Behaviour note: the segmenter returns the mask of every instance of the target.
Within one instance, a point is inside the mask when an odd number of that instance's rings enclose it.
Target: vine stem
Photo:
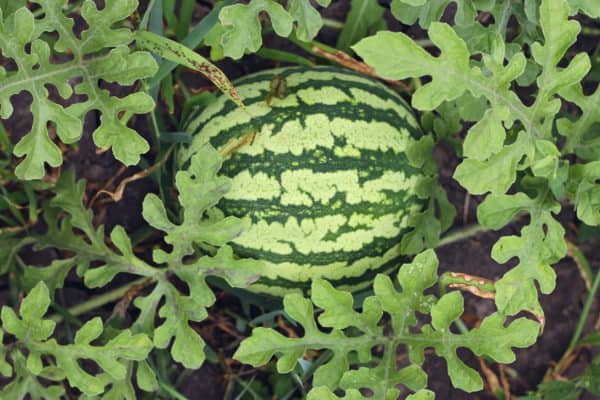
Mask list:
[[[322,18],[323,26],[326,27],[340,30],[344,27],[344,23],[333,19],[326,18]]]
[[[77,316],[93,310],[104,305],[118,300],[126,294],[131,287],[142,284],[149,278],[143,277],[110,291],[103,293],[84,302],[71,307],[67,311],[73,316]],[[59,324],[64,318],[64,316],[60,314],[53,314],[48,318]]]
[[[546,378],[549,378],[556,373],[560,374],[568,367],[572,353],[576,350],[591,308],[600,285],[600,268],[596,273],[592,284],[587,296],[574,332],[568,347],[564,354],[554,367],[548,370],[546,374]],[[581,251],[573,244],[573,248],[577,250],[578,257],[576,261],[581,264],[585,270],[591,270],[589,263]]]
[[[187,400],[187,397],[180,393],[173,387],[166,382],[159,380],[158,383],[161,389],[163,390],[174,398],[180,400]]]
[[[478,224],[473,224],[450,231],[449,233],[443,236],[439,242],[435,247],[438,248],[475,236],[480,233],[485,232],[490,230]]]
[[[148,277],[143,277],[120,287],[99,295],[84,302],[69,308],[65,311],[74,316],[78,316],[109,303],[117,301],[121,298],[133,287],[147,281]],[[437,248],[469,238],[488,230],[480,225],[476,224],[453,230],[442,238],[436,247]],[[49,318],[57,323],[64,321],[64,316],[60,314],[52,314]]]
[[[586,321],[588,316],[596,294],[600,285],[600,268],[596,273],[592,286],[591,290],[589,292],[577,325],[573,337],[569,346],[569,348],[574,348],[577,344],[580,338]]]

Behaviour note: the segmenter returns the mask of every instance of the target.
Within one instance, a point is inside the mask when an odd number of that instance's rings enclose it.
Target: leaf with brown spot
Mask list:
[[[223,71],[206,59],[191,49],[182,44],[167,38],[158,35],[148,31],[138,31],[135,35],[136,42],[140,47],[150,51],[163,58],[200,72],[213,82],[217,87],[239,106],[244,108],[244,104],[232,84]]]

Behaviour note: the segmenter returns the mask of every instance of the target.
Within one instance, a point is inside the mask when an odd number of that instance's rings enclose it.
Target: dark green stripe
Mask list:
[[[237,130],[239,135],[244,134],[251,130],[257,130],[266,122],[271,122],[281,117],[283,123],[289,120],[298,118],[298,115],[309,115],[317,113],[324,113],[330,117],[341,117],[353,120],[379,121],[387,122],[392,126],[399,126],[407,128],[413,137],[417,139],[421,137],[420,130],[407,121],[405,117],[390,109],[383,109],[375,108],[366,103],[343,102],[332,105],[317,104],[313,105],[307,105],[298,98],[299,106],[282,108],[278,107],[272,108],[270,112],[264,116],[254,118],[250,123],[233,127],[228,130]],[[349,97],[353,98],[350,89],[354,88],[361,89],[384,100],[388,100],[393,96],[384,87],[336,79],[323,81],[317,81],[313,79],[289,89],[287,94],[294,94],[300,90],[308,88],[331,87],[341,90]],[[265,89],[257,97],[243,99],[245,104],[249,105],[266,100],[268,95],[267,84]],[[227,102],[220,111],[212,117],[225,116],[239,108],[232,102]],[[410,109],[398,95],[395,100],[405,108],[409,114],[413,115]],[[208,122],[208,121],[198,126],[192,134],[196,135]],[[188,126],[197,116],[189,119]]]
[[[290,241],[284,243],[289,244],[292,249],[290,254],[283,255],[271,251],[245,247],[239,245],[234,242],[230,243],[235,253],[239,256],[245,258],[251,258],[263,260],[274,263],[292,262],[299,264],[305,264],[314,266],[325,265],[335,262],[343,261],[350,265],[359,260],[366,257],[381,256],[388,250],[401,241],[403,235],[407,233],[409,229],[402,229],[400,234],[392,238],[374,237],[370,243],[363,246],[360,250],[350,251],[339,251],[324,253],[315,253],[305,254],[298,251],[295,247],[294,238],[290,238]]]
[[[238,200],[222,199],[217,205],[225,214],[240,217],[249,216],[255,224],[259,219],[269,223],[279,222],[284,224],[290,216],[295,216],[299,223],[306,218],[311,219],[334,215],[350,216],[354,213],[365,215],[370,215],[376,218],[389,214],[397,214],[402,211],[406,211],[413,205],[418,204],[425,205],[427,200],[420,199],[415,196],[411,196],[404,201],[405,192],[388,192],[386,201],[378,203],[362,202],[355,204],[345,203],[345,193],[336,193],[330,201],[325,204],[317,203],[310,207],[289,205],[284,206],[273,200]],[[341,202],[340,208],[331,209],[336,202]]]
[[[274,124],[273,132],[279,132],[284,124],[291,120],[297,120],[305,127],[307,115],[322,114],[328,117],[330,121],[336,118],[340,118],[350,120],[362,120],[368,122],[384,122],[398,129],[403,128],[407,129],[412,138],[417,139],[422,135],[419,129],[410,123],[405,119],[398,118],[396,114],[388,110],[377,109],[363,103],[354,104],[349,102],[345,102],[332,105],[325,105],[321,104],[311,105],[304,105],[300,107],[289,107],[272,109],[270,113],[257,117],[246,123],[236,125],[226,130],[222,131],[216,136],[211,139],[211,143],[214,147],[219,148],[232,139],[241,137],[253,131],[260,132],[261,127],[266,124]],[[204,127],[202,126],[191,134],[196,135]]]
[[[379,178],[386,172],[404,172],[407,178],[416,175],[422,175],[422,171],[410,165],[405,153],[397,153],[390,149],[386,151],[366,150],[360,150],[360,158],[348,156],[337,156],[332,148],[318,147],[317,149],[306,151],[299,155],[288,153],[278,154],[267,150],[256,156],[238,152],[234,152],[229,159],[225,160],[220,172],[226,176],[233,177],[243,171],[247,170],[253,175],[262,172],[281,181],[281,173],[292,170],[309,169],[315,173],[322,173],[353,170],[358,171],[360,184]],[[343,138],[336,137],[333,147],[344,147]]]
[[[410,261],[410,256],[399,256],[389,261],[378,268],[365,271],[363,275],[356,277],[350,277],[333,280],[326,277],[322,277],[328,280],[334,287],[345,286],[357,286],[364,283],[373,281],[376,275],[380,273],[390,273],[402,264]],[[302,289],[306,294],[310,289],[312,280],[302,281],[295,281],[283,278],[271,279],[265,277],[261,277],[256,284],[262,284],[270,287],[277,288]]]

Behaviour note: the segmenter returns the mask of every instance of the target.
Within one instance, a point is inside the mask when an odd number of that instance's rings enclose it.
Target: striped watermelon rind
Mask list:
[[[423,137],[419,125],[410,108],[399,95],[379,82],[351,72],[329,67],[312,68],[294,67],[265,71],[246,76],[234,84],[246,107],[239,108],[225,96],[191,115],[185,127],[194,137],[190,146],[181,151],[179,162],[182,167],[197,150],[208,143],[227,155],[220,172],[231,178],[231,189],[217,206],[224,214],[251,218],[250,228],[230,244],[238,256],[263,260],[265,266],[261,278],[249,289],[274,295],[283,295],[295,290],[307,290],[313,278],[324,277],[340,288],[356,290],[368,285],[376,273],[389,271],[407,261],[400,244],[403,236],[410,231],[410,218],[423,210],[428,201],[422,193],[422,187],[431,181],[431,177],[407,158],[407,151]],[[270,97],[270,83],[277,75],[285,80],[287,88],[284,98]]]

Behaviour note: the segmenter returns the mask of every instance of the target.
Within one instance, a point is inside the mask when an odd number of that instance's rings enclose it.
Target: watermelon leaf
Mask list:
[[[293,19],[291,15],[277,2],[273,0],[254,0],[247,4],[238,4],[223,8],[219,16],[220,22],[225,29],[221,41],[226,56],[236,59],[241,58],[246,50],[252,52],[256,52],[260,47],[262,43],[261,28],[260,21],[258,17],[261,12],[267,12],[271,20],[274,31],[280,36],[286,37],[292,32]]]
[[[212,29],[207,38],[207,44],[212,47],[211,54],[214,58],[219,58],[223,55],[235,59],[241,58],[246,52],[251,53],[258,51],[262,44],[262,29],[259,16],[263,13],[268,14],[271,25],[276,34],[288,38],[295,26],[295,33],[298,39],[305,42],[311,41],[315,37],[322,26],[322,20],[320,14],[308,0],[288,0],[286,9],[276,0],[252,0],[247,4],[237,4],[224,7],[219,15],[220,23]],[[324,7],[329,6],[330,0],[320,0],[316,3]]]
[[[600,4],[593,0],[569,0],[570,10],[570,14],[573,15],[580,12],[584,13],[593,18],[600,18]]]
[[[518,193],[513,195],[499,194],[489,194],[477,211],[477,218],[483,226],[497,230],[505,226],[517,215],[526,214],[531,215],[531,222],[521,230],[521,236],[504,236],[492,248],[492,258],[502,264],[517,256],[520,262],[496,282],[496,304],[500,310],[510,315],[516,314],[521,310],[527,310],[537,315],[544,315],[537,297],[535,285],[537,280],[541,292],[547,294],[554,290],[556,275],[551,266],[566,255],[565,230],[552,216],[560,211],[560,203],[553,198],[551,188],[542,179],[523,181],[537,196],[531,197],[524,193]]]
[[[524,348],[534,343],[539,332],[539,324],[526,318],[519,318],[507,324],[503,314],[495,313],[485,318],[480,326],[462,334],[455,334],[449,326],[463,314],[463,300],[460,292],[451,292],[438,299],[424,292],[436,283],[438,262],[436,255],[431,249],[416,256],[413,262],[402,266],[397,276],[402,291],[397,290],[389,277],[380,273],[374,281],[374,296],[365,298],[361,311],[354,310],[352,294],[333,288],[326,280],[313,280],[311,300],[296,294],[288,294],[284,299],[284,308],[290,318],[302,325],[305,336],[290,339],[270,328],[255,328],[251,337],[243,341],[233,358],[257,367],[277,356],[277,368],[280,373],[290,372],[307,351],[331,350],[333,357],[315,371],[313,384],[315,388],[308,398],[354,399],[363,398],[358,390],[369,389],[375,398],[398,398],[400,384],[415,392],[414,399],[430,399],[433,394],[425,389],[427,378],[422,368],[425,348],[433,348],[438,356],[446,360],[450,377],[454,386],[469,392],[482,390],[483,383],[478,373],[462,362],[456,353],[458,348],[467,348],[477,355],[484,355],[498,362],[512,362],[516,357],[511,347]],[[409,366],[397,369],[395,355],[400,345],[407,345],[411,362]],[[391,334],[387,334],[380,322],[384,312],[390,315]],[[419,324],[418,314],[431,314],[431,323]],[[315,321],[313,304],[323,310],[317,318],[319,324],[328,331],[321,330]],[[382,357],[374,357],[373,348],[382,348]],[[346,392],[345,397],[338,397],[332,393],[340,389]],[[350,368],[356,361],[362,365],[359,369]]]
[[[592,223],[599,219],[594,211],[599,203],[595,182],[597,178],[593,164],[574,168],[560,160],[561,154],[553,138],[552,127],[561,105],[560,94],[580,105],[585,112],[595,105],[596,96],[584,97],[576,85],[591,69],[588,54],[580,53],[562,64],[568,48],[576,41],[580,29],[579,22],[569,19],[569,5],[566,0],[543,0],[538,9],[526,9],[528,18],[538,19],[543,37],[531,44],[531,56],[529,60],[522,50],[508,47],[500,34],[493,39],[487,51],[478,51],[482,61],[472,61],[472,52],[458,33],[459,29],[437,22],[430,22],[428,31],[431,41],[442,51],[438,57],[432,56],[403,33],[381,32],[358,43],[353,49],[383,76],[390,79],[430,76],[432,81],[417,89],[412,100],[413,107],[423,110],[434,110],[446,103],[455,102],[466,93],[487,102],[487,110],[469,130],[463,145],[464,159],[455,171],[454,178],[473,195],[491,192],[490,199],[482,204],[478,217],[481,223],[493,227],[508,223],[507,218],[522,212],[531,213],[531,225],[523,228],[521,236],[501,237],[491,254],[495,260],[503,263],[516,256],[521,262],[497,283],[496,303],[500,311],[513,315],[523,308],[542,315],[534,282],[539,282],[542,293],[548,293],[554,289],[555,275],[550,265],[565,256],[564,231],[552,215],[560,212],[560,204],[552,196],[564,197],[567,192],[576,205],[580,217]],[[512,89],[512,85],[527,71],[528,63],[538,64],[537,88],[534,104],[527,107]],[[577,147],[593,123],[593,119],[575,125],[564,119],[559,120],[559,129],[567,138],[567,146]],[[537,196],[533,201],[523,194],[503,196],[516,181],[525,186],[533,186]],[[535,179],[526,178],[518,179],[517,171],[530,170]],[[504,209],[510,200],[513,206]]]
[[[244,106],[235,89],[225,74],[216,66],[200,55],[184,45],[172,40],[148,31],[138,31],[135,35],[136,43],[143,48],[149,50],[165,59],[185,66],[198,71],[202,73],[216,85],[220,90],[231,98],[240,107]]]
[[[426,29],[435,21],[439,21],[444,11],[450,3],[455,2],[455,0],[393,0],[390,8],[393,16],[404,24],[411,25],[418,21],[420,26]],[[467,7],[474,15],[474,11],[471,2],[464,2],[456,1],[459,8],[458,15],[464,12],[463,8]]]
[[[23,284],[27,287],[31,287],[36,283],[42,280],[47,282],[51,290],[62,287],[64,279],[71,269],[75,267],[79,275],[84,277],[85,282],[88,287],[102,287],[112,280],[117,273],[126,271],[143,276],[151,277],[157,274],[158,270],[138,260],[132,252],[130,240],[122,227],[116,226],[111,233],[110,237],[117,249],[117,252],[105,243],[103,225],[97,228],[93,225],[93,213],[83,205],[85,182],[81,180],[76,182],[73,170],[66,170],[61,176],[55,187],[56,195],[45,207],[44,218],[48,227],[47,233],[33,238],[38,248],[54,247],[74,253],[68,258],[54,260],[49,267],[43,268],[30,267],[25,270]],[[90,269],[92,262],[95,267]]]
[[[420,169],[429,175],[428,179],[424,179],[416,191],[418,197],[427,201],[427,207],[421,212],[409,216],[408,225],[413,229],[401,237],[402,254],[414,255],[425,249],[435,247],[439,241],[441,233],[449,229],[455,219],[456,213],[455,207],[450,203],[444,190],[438,183],[438,176],[437,167],[432,157],[434,143],[431,136],[425,136],[407,147],[407,158],[412,166]]]
[[[368,397],[363,396],[359,390],[355,389],[350,389],[346,391],[343,397],[340,397],[332,392],[328,387],[324,386],[314,387],[308,394],[307,400],[322,400],[320,399],[329,400],[361,400],[368,399]],[[435,400],[435,393],[427,389],[423,389],[407,396],[405,400]]]
[[[455,100],[468,90],[475,97],[484,96],[489,102],[490,110],[482,120],[472,127],[465,142],[465,154],[470,157],[461,164],[456,172],[457,179],[472,193],[503,192],[514,182],[517,164],[523,156],[530,152],[536,137],[548,137],[551,125],[542,123],[538,110],[547,109],[557,111],[557,104],[553,97],[560,89],[568,87],[582,79],[589,69],[589,58],[584,54],[575,57],[566,69],[559,71],[557,65],[570,45],[575,42],[579,29],[578,22],[568,20],[568,9],[565,0],[545,0],[540,9],[541,27],[548,45],[534,44],[534,58],[543,68],[545,74],[538,78],[540,96],[536,97],[536,107],[527,108],[510,90],[510,83],[525,71],[525,56],[521,53],[516,53],[507,65],[502,65],[507,53],[501,38],[495,39],[491,54],[484,56],[485,71],[479,65],[471,65],[470,54],[465,43],[450,26],[440,23],[432,23],[429,31],[430,39],[443,51],[439,57],[432,57],[403,33],[381,32],[358,43],[354,48],[368,64],[374,66],[379,74],[390,79],[399,79],[428,75],[432,76],[432,82],[418,89],[413,96],[413,106],[422,110],[431,110],[440,106],[442,102]],[[513,125],[516,118],[527,128],[524,137],[520,137],[513,145],[502,148],[505,138],[504,129]],[[472,173],[482,169],[491,172],[501,170],[507,172],[493,177],[486,173],[487,182],[477,178],[482,175]],[[489,147],[490,140],[489,135],[485,142],[477,139],[481,131],[492,132],[491,142],[496,145]],[[389,46],[393,47],[393,52],[399,59],[390,58]],[[510,169],[494,167],[501,164],[510,165]],[[489,80],[489,73],[495,78]]]
[[[144,334],[132,334],[130,330],[124,330],[117,336],[101,345],[92,345],[91,342],[99,338],[103,330],[101,319],[97,317],[88,321],[77,331],[73,344],[60,345],[55,339],[48,339],[55,329],[55,321],[43,319],[50,304],[49,290],[43,282],[39,282],[24,299],[20,308],[20,317],[9,307],[2,307],[1,315],[2,327],[5,332],[13,336],[29,349],[26,356],[20,347],[12,347],[9,351],[12,359],[21,360],[26,357],[26,370],[17,367],[16,373],[22,376],[30,374],[28,386],[34,390],[29,393],[39,392],[58,395],[64,390],[59,386],[51,386],[47,389],[41,389],[41,385],[37,380],[37,376],[47,379],[55,380],[67,379],[71,385],[77,388],[87,395],[96,395],[102,393],[107,385],[123,380],[127,373],[127,365],[132,361],[141,361],[147,357],[152,347],[150,339]],[[95,374],[89,373],[79,365],[80,360],[93,360],[103,372]],[[42,357],[46,358],[52,356],[60,373],[53,379],[50,372],[51,367],[45,366]],[[11,398],[10,394],[17,394],[19,379],[4,388],[2,395]]]
[[[151,53],[130,50],[128,46],[133,39],[130,29],[112,27],[132,13],[137,7],[137,0],[107,0],[104,9],[98,10],[93,0],[86,0],[82,7],[81,15],[89,27],[78,37],[73,31],[74,20],[66,16],[63,10],[66,1],[36,0],[43,17],[36,19],[30,10],[24,7],[0,20],[0,48],[4,56],[15,61],[17,71],[7,71],[0,66],[0,117],[7,118],[14,114],[10,98],[24,90],[32,95],[31,112],[33,116],[33,126],[14,148],[14,155],[24,158],[16,169],[17,176],[27,179],[38,179],[44,176],[44,164],[57,167],[63,162],[60,148],[50,139],[47,124],[53,124],[59,139],[66,144],[77,142],[82,134],[84,117],[89,111],[96,110],[100,112],[100,124],[93,134],[95,145],[104,148],[111,147],[116,158],[125,164],[132,165],[138,163],[140,155],[149,149],[148,143],[135,131],[126,125],[132,114],[147,113],[153,109],[154,103],[151,97],[139,91],[120,98],[113,96],[100,86],[101,81],[112,82],[122,85],[131,85],[137,80],[150,77],[158,70]],[[48,87],[56,88],[61,98],[66,99],[75,94],[80,96],[78,101],[68,107],[64,107],[50,98]],[[59,38],[52,47],[42,38],[46,32],[56,32]],[[58,63],[50,57],[52,50],[73,59]],[[31,51],[25,51],[30,45]],[[122,118],[123,113],[128,117]]]
[[[180,171],[175,178],[183,213],[182,224],[175,224],[168,219],[165,207],[156,195],[150,193],[144,200],[143,215],[152,226],[166,233],[165,241],[173,246],[171,251],[155,250],[153,257],[156,265],[152,265],[141,259],[133,252],[131,240],[123,228],[117,225],[110,234],[112,246],[106,245],[103,226],[95,228],[92,212],[83,205],[84,181],[76,181],[72,170],[65,171],[56,185],[56,195],[46,206],[45,218],[49,228],[46,234],[34,238],[38,247],[53,247],[73,253],[71,257],[55,260],[46,268],[27,266],[23,282],[27,288],[40,281],[46,281],[52,290],[62,287],[66,275],[75,267],[87,286],[93,288],[106,286],[117,274],[124,273],[148,279],[156,284],[147,296],[136,298],[134,304],[141,310],[131,329],[143,333],[152,340],[155,348],[170,348],[173,359],[188,368],[199,368],[204,360],[204,341],[190,325],[189,321],[201,321],[207,317],[206,308],[214,303],[215,297],[205,280],[208,275],[219,276],[233,286],[246,287],[260,277],[262,263],[254,260],[234,258],[232,249],[225,245],[247,227],[248,221],[232,217],[223,218],[209,211],[229,189],[229,178],[216,175],[221,165],[221,155],[210,146],[204,146],[192,159],[188,169]],[[113,377],[119,382],[110,389],[111,396],[133,390],[130,381],[121,375]],[[169,279],[173,274],[187,285],[189,293],[184,295]],[[99,380],[89,392],[100,393],[105,389]],[[207,252],[198,251],[198,246],[214,249]],[[44,293],[49,296],[48,286],[44,285]],[[163,320],[154,324],[157,316]]]
[[[560,118],[557,122],[557,128],[560,134],[566,138],[565,151],[574,152],[579,157],[588,161],[592,161],[600,159],[600,143],[594,134],[595,130],[595,124],[600,123],[600,115],[597,111],[600,106],[600,89],[596,89],[594,93],[588,96],[584,96],[581,84],[577,84],[562,89],[559,94],[565,99],[577,105],[582,111],[582,116],[575,121],[572,121],[566,118]]]
[[[502,37],[504,41],[509,42],[507,37],[510,18],[516,19],[521,27],[521,32],[515,42],[528,44],[540,39],[539,32],[538,8],[539,2],[533,1],[513,2],[495,1],[419,0],[392,0],[390,9],[394,17],[403,23],[409,25],[417,23],[424,29],[429,29],[432,24],[441,20],[454,5],[456,9],[453,24],[457,34],[463,39],[471,51],[478,51],[489,52],[496,36]],[[516,43],[509,43],[515,51],[521,49]],[[485,24],[480,23],[480,16],[487,20]],[[536,69],[532,64],[531,69]]]
[[[596,181],[600,178],[600,161],[594,161],[583,165],[575,165],[569,169],[571,185],[568,189],[568,194],[570,198],[576,205],[578,218],[587,224],[592,226],[600,224],[600,195],[599,188]]]
[[[28,0],[0,0],[0,8],[5,16],[7,16],[11,14],[20,8],[26,5],[27,1]]]
[[[215,217],[207,217],[206,213],[208,209],[216,204],[229,188],[229,178],[216,175],[221,165],[221,157],[215,149],[207,144],[192,157],[189,169],[177,172],[176,185],[180,193],[179,201],[183,209],[183,222],[179,225],[172,223],[167,217],[166,211],[158,196],[149,193],[144,200],[143,215],[150,225],[166,233],[165,242],[172,246],[171,253],[156,249],[152,258],[158,263],[167,263],[169,270],[188,285],[190,294],[185,296],[169,283],[161,280],[150,295],[136,299],[135,305],[142,311],[137,323],[145,331],[154,332],[154,342],[157,348],[166,348],[173,338],[171,352],[174,360],[180,362],[187,368],[199,368],[204,360],[204,342],[190,326],[188,321],[201,321],[207,317],[206,308],[214,303],[215,297],[205,281],[207,275],[219,275],[233,286],[244,287],[255,281],[260,275],[261,262],[247,259],[234,259],[232,249],[225,244],[240,234],[248,222],[234,217],[221,218]],[[206,256],[197,257],[195,261],[183,263],[183,258],[195,254],[195,245],[203,243],[221,247],[214,257]],[[158,302],[164,297],[166,302],[158,311],[158,315],[166,320],[163,324],[154,328],[154,317]]]

